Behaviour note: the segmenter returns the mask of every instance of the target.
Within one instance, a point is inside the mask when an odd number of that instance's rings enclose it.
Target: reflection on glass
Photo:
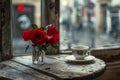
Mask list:
[[[60,0],[60,37],[61,35],[60,42],[60,49],[62,50],[66,49],[70,49],[72,45],[86,45],[92,47],[103,47],[103,46],[107,47],[119,45],[120,41],[120,6],[120,1],[118,0],[114,0],[103,2],[99,0]]]
[[[40,8],[41,6],[41,0],[12,0],[12,11],[13,11],[12,15],[13,21],[12,20],[13,24],[13,29],[12,27],[13,33],[13,51],[14,55],[26,55],[31,54],[31,46],[26,54],[25,51],[26,46],[30,44],[30,47],[31,45],[30,42],[24,42],[26,41],[22,40],[21,35],[22,31],[26,29],[31,29],[31,24],[34,23],[38,25],[39,26],[41,25],[40,21],[41,17],[40,19],[41,12],[40,14],[41,8]]]

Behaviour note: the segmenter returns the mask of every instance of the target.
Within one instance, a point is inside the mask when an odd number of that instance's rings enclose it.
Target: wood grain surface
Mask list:
[[[26,56],[16,57],[8,61],[3,62],[0,64],[1,66],[5,66],[6,67],[1,67],[2,73],[0,70],[0,74],[2,74],[4,70],[4,74],[5,72],[7,73],[2,75],[2,76],[11,77],[9,78],[15,79],[14,76],[17,76],[19,75],[19,77],[24,78],[24,76],[32,76],[29,78],[36,78],[32,80],[39,80],[37,79],[44,80],[55,80],[53,79],[58,80],[90,80],[94,79],[103,74],[106,68],[105,68],[106,66],[104,62],[105,61],[103,61],[99,59],[95,58],[94,62],[90,63],[80,64],[74,64],[66,63],[65,57],[69,55],[47,55],[45,60],[45,64],[41,64],[41,62],[37,63],[39,64],[34,64],[33,65],[31,56]],[[22,79],[25,80],[30,80],[26,78],[26,79]],[[23,73],[24,75],[21,74]],[[9,75],[6,74],[11,74]],[[7,66],[7,70],[6,68]],[[15,75],[14,74],[15,72]]]

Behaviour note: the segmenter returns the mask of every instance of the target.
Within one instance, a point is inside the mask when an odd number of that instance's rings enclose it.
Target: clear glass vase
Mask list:
[[[45,63],[45,51],[40,49],[38,49],[35,47],[33,47],[32,58],[33,65],[34,64],[38,64],[38,63],[42,64]]]
[[[45,63],[45,51],[43,49],[41,52],[41,62],[44,63]]]

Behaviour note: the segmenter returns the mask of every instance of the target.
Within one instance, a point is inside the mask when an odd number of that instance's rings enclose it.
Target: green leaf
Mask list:
[[[43,44],[42,47],[43,50],[47,51],[47,45],[45,44]]]
[[[57,44],[52,47],[56,48],[59,48],[59,44]]]
[[[44,27],[39,27],[43,30],[46,30],[46,28]]]
[[[25,50],[25,54],[26,53],[29,47],[29,45],[27,45]]]
[[[39,27],[35,24],[31,24],[32,28],[35,29]]]

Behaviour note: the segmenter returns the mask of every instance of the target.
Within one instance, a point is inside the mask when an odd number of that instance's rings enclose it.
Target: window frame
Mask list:
[[[55,2],[54,6],[58,8],[51,9],[50,11],[50,8],[49,8],[52,1],[53,0],[49,0],[50,2],[47,3],[48,0],[42,0],[41,1],[42,5],[41,3],[42,9],[42,15],[41,13],[42,19],[41,17],[42,23],[41,21],[42,25],[41,23],[42,26],[46,26],[46,25],[51,23],[50,20],[52,18],[50,15],[49,17],[47,16],[46,15],[54,13],[54,17],[56,18],[56,15],[58,19],[57,22],[54,23],[53,21],[53,23],[57,25],[58,25],[58,29],[59,27],[59,7],[58,3],[59,5],[59,0],[55,0],[58,2]],[[112,56],[113,58],[113,55],[117,57],[119,54],[120,56],[120,47],[118,46],[119,47],[114,47],[104,48],[106,47],[98,48],[93,48],[91,52],[91,54],[95,56],[104,60],[103,56],[107,55],[109,55],[109,57],[106,56],[105,58],[106,63],[107,61],[106,60],[109,59],[110,61],[107,62],[109,62],[116,61],[116,60],[120,60],[120,59],[118,59],[118,58],[111,61]],[[11,44],[10,49],[11,49],[9,53],[5,54],[7,53],[4,53],[0,52],[0,61],[11,59],[13,57],[12,52],[12,46]],[[10,45],[12,42],[12,37],[10,34],[11,38],[11,42]],[[11,4],[12,4],[12,0],[10,0],[10,4]],[[11,20],[10,23],[11,28],[12,30]],[[48,6],[43,5],[46,4],[46,2]],[[4,49],[4,45],[2,45],[2,49],[3,47]],[[0,34],[0,35],[5,36],[5,35]],[[49,21],[46,20],[50,19],[49,20]],[[11,5],[9,5],[11,6],[13,5]],[[56,9],[57,11],[55,11]],[[57,12],[57,14],[55,13]],[[0,43],[2,44],[2,42]],[[55,5],[56,4],[58,5]],[[52,10],[54,11],[51,11]],[[1,55],[2,54],[4,55]],[[8,56],[5,56],[6,55]]]

